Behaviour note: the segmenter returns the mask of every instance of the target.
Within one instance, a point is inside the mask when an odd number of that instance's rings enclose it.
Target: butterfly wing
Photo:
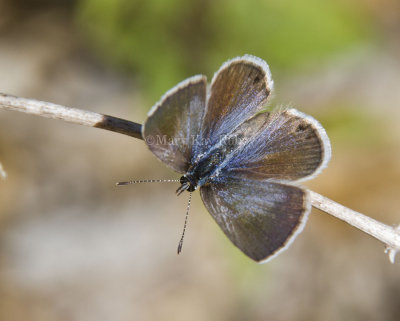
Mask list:
[[[257,262],[264,263],[288,247],[297,234],[302,230],[311,207],[307,192],[299,187],[276,182],[263,181],[229,177],[215,181],[200,188],[201,196],[206,207],[228,238],[245,254]]]
[[[324,129],[315,119],[294,109],[290,109],[272,113],[260,113],[246,121],[233,132],[231,137],[237,140],[237,145],[227,161],[220,175],[262,180],[269,179],[292,181],[305,180],[319,173],[327,164],[330,158],[331,152],[329,140]]]
[[[203,148],[203,152],[208,148],[216,144],[221,137],[230,133],[240,124],[261,109],[265,104],[273,86],[269,68],[265,61],[259,58],[248,55],[235,58],[224,63],[214,76],[211,85],[210,95],[208,99],[206,112],[203,120],[202,135],[203,141],[208,142],[208,145],[204,144],[198,148]]]
[[[199,134],[205,108],[207,81],[205,76],[194,76],[180,83],[165,94],[162,98],[150,111],[142,130],[142,134],[145,141],[150,150],[163,162],[177,172],[184,173],[186,172],[190,164],[193,152],[193,142]]]

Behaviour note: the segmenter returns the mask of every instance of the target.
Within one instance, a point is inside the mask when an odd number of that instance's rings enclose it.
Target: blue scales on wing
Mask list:
[[[198,147],[203,154],[211,147],[217,144],[226,135],[232,132],[236,127],[262,109],[266,102],[273,88],[273,83],[268,65],[262,59],[252,56],[247,55],[235,58],[224,63],[221,67],[215,74],[211,82],[209,96],[201,130],[202,141],[209,143]]]
[[[260,180],[271,179],[289,181],[295,181],[308,179],[320,171],[326,164],[330,157],[330,148],[329,141],[323,128],[316,120],[309,116],[301,113],[294,109],[288,109],[270,113],[268,112],[260,113],[241,124],[229,137],[228,142],[236,145],[231,154],[227,156],[224,167],[221,171],[221,175],[249,178]]]

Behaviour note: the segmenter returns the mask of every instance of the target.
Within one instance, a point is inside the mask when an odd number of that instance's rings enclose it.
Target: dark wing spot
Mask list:
[[[260,82],[261,81],[261,77],[258,75],[254,78],[253,85],[254,85]]]
[[[310,125],[308,124],[303,123],[299,124],[297,128],[296,127],[296,132],[304,132]]]

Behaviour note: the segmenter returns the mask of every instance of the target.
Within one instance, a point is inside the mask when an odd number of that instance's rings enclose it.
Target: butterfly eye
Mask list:
[[[188,181],[186,177],[184,176],[182,176],[179,181],[181,185],[182,184],[183,184]]]

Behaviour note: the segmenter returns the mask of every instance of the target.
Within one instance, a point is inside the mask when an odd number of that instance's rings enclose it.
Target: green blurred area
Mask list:
[[[330,105],[330,112],[327,113],[319,120],[324,123],[324,127],[328,130],[331,136],[335,137],[335,142],[344,148],[354,146],[368,148],[375,148],[387,142],[389,134],[384,119],[374,117],[370,114],[364,114],[359,112],[359,106],[353,105]]]
[[[347,50],[375,37],[367,12],[364,7],[343,1],[331,0],[322,1],[318,0],[291,1],[287,0],[268,1],[264,0],[194,0],[190,1],[184,0],[83,0],[77,3],[76,19],[81,29],[99,56],[117,66],[122,70],[136,75],[143,90],[148,93],[150,99],[155,100],[165,91],[186,77],[200,73],[210,76],[222,62],[230,58],[247,53],[261,57],[267,60],[274,72],[284,73],[305,64],[318,63],[343,51]]]

